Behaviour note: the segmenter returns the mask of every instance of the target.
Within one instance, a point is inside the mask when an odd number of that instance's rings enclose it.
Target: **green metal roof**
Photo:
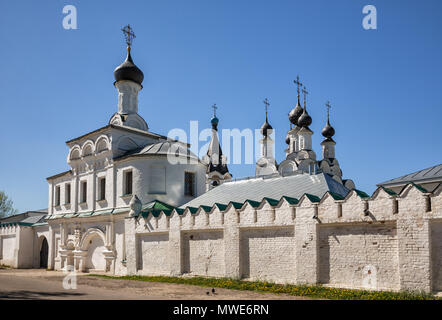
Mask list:
[[[423,193],[428,193],[429,191],[424,188],[423,187],[412,182],[410,184],[416,188]]]
[[[182,215],[184,213],[185,209],[179,208],[175,208],[175,211],[180,215]]]
[[[243,203],[249,203],[253,208],[257,208],[260,204],[260,202],[251,200],[247,200]]]
[[[203,205],[201,205],[200,208],[201,208],[206,212],[210,212],[212,209],[212,207]]]
[[[143,205],[141,211],[145,211],[149,209],[155,209],[166,210],[170,210],[174,209],[174,206],[168,204],[158,200],[154,200],[150,202]]]
[[[333,192],[329,192],[330,196],[331,195],[334,200],[344,200],[344,197],[340,195]]]
[[[393,196],[397,196],[397,193],[390,189],[382,186],[380,187],[388,194]]]
[[[225,210],[227,207],[227,205],[218,203],[213,204],[221,211],[225,211]]]
[[[284,198],[289,204],[294,205],[298,203],[299,201],[298,199],[286,196],[281,197]]]
[[[235,202],[231,201],[230,204],[232,204],[232,206],[236,209],[241,209],[243,205],[243,203]]]
[[[198,210],[198,208],[194,207],[188,207],[186,208],[190,210],[189,211],[193,214],[197,212]]]
[[[278,205],[279,201],[278,200],[266,197],[265,197],[262,199],[266,201],[272,206],[274,206]]]
[[[370,198],[370,196],[366,193],[362,191],[357,189],[353,189],[359,197],[364,198]]]
[[[311,202],[315,203],[320,202],[320,198],[316,196],[311,194],[306,193],[304,194]]]

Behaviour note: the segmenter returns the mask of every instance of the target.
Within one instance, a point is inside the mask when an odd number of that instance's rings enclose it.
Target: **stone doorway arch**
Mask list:
[[[105,244],[105,235],[100,229],[96,228],[90,228],[86,233],[83,238],[81,242],[81,249],[84,253],[84,271],[99,271],[106,272],[106,261],[104,252],[107,251]]]
[[[40,260],[39,267],[47,269],[48,265],[48,257],[49,247],[48,242],[45,236],[42,236],[40,242]]]

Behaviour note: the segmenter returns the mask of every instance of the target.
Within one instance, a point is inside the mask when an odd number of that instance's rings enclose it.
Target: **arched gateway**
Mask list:
[[[41,238],[40,245],[40,263],[39,267],[42,268],[47,268],[48,266],[48,256],[49,248],[48,243],[46,237],[42,236]]]

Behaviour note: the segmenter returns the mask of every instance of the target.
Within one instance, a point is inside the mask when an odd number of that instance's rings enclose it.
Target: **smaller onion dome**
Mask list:
[[[301,116],[299,117],[298,122],[298,126],[302,127],[306,127],[310,126],[312,122],[312,118],[309,115],[306,109],[304,107],[304,110]]]
[[[301,115],[302,115],[303,111],[303,109],[300,104],[299,96],[298,94],[298,98],[296,107],[292,109],[289,113],[289,120],[292,124],[297,125],[298,125],[298,120]]]
[[[263,136],[267,137],[269,132],[267,132],[273,130],[272,126],[268,123],[268,120],[266,115],[266,119],[265,122],[262,126],[261,128],[261,132],[263,135]]]
[[[128,53],[125,61],[119,66],[114,70],[114,75],[116,82],[122,80],[130,80],[135,82],[141,85],[144,79],[144,75],[142,71],[134,64],[130,53],[130,47],[127,48]]]
[[[290,136],[288,133],[285,139],[286,144],[289,145],[291,140],[290,137]]]
[[[333,137],[335,133],[335,129],[331,126],[328,119],[327,118],[327,122],[325,126],[322,130],[322,134],[325,138],[329,138]]]
[[[212,128],[215,130],[217,130],[217,126],[219,122],[219,120],[215,115],[211,120]]]

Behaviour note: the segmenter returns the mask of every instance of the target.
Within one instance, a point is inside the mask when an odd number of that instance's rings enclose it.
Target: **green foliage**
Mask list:
[[[2,191],[0,191],[0,218],[12,215],[17,213],[17,210],[13,208],[13,203],[11,199]]]
[[[286,294],[296,296],[304,296],[313,298],[317,298],[339,300],[441,300],[433,295],[421,292],[413,292],[403,291],[399,292],[379,291],[372,291],[332,288],[325,287],[318,285],[313,286],[301,285],[278,284],[267,282],[253,282],[224,278],[214,278],[194,277],[190,278],[157,276],[114,276],[90,274],[92,276],[112,279],[129,280],[183,284],[239,290],[247,290],[267,293]]]

